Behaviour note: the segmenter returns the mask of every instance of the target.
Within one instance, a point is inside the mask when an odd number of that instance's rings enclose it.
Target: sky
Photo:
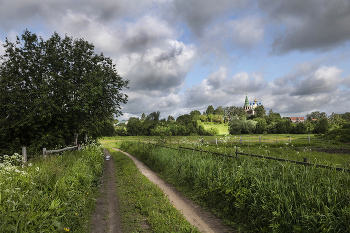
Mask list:
[[[83,38],[94,45],[96,54],[101,52],[112,58],[121,77],[130,80],[129,88],[122,91],[128,95],[128,103],[122,106],[123,116],[118,116],[119,120],[127,119],[160,110],[162,119],[171,115],[176,117],[194,110],[205,111],[210,104],[214,107],[239,106],[243,107],[246,95],[251,102],[256,99],[263,104],[267,112],[271,109],[282,116],[301,117],[314,111],[326,112],[328,114],[350,112],[350,0],[261,0],[257,1],[243,0],[66,0],[0,0],[0,45],[7,39],[13,41],[27,29],[47,40],[55,31],[63,37],[67,35],[74,38]],[[4,48],[0,46],[0,54],[4,54]]]

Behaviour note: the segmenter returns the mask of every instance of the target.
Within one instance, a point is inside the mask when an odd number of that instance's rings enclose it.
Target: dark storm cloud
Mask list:
[[[314,50],[325,51],[344,44],[350,40],[350,1],[346,0],[336,0],[332,1],[324,0],[296,0],[292,1],[288,0],[263,0],[258,2],[262,10],[266,12],[270,20],[275,23],[285,25],[285,30],[281,34],[276,37],[272,45],[274,54],[282,54],[294,50],[298,50],[302,51],[309,50]]]
[[[197,37],[201,37],[204,29],[214,21],[229,12],[236,9],[244,6],[247,1],[245,0],[223,0],[219,1],[213,0],[190,0],[192,1],[184,0],[177,0],[172,3],[168,10],[171,10],[171,14],[167,13],[164,17],[182,21],[186,23],[191,30]]]

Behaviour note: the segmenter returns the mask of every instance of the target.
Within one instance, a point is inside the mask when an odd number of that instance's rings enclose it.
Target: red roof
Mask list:
[[[298,122],[302,122],[305,121],[304,117],[290,117],[290,121],[295,122],[300,121]]]

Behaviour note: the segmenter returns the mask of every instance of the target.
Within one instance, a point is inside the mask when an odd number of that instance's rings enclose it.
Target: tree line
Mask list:
[[[229,131],[232,135],[243,134],[305,134],[309,133],[320,134],[324,134],[332,130],[340,129],[348,123],[350,123],[350,113],[339,114],[333,113],[329,116],[324,112],[315,111],[306,115],[304,122],[296,123],[292,123],[289,117],[281,117],[280,113],[276,113],[271,109],[267,114],[263,104],[254,109],[255,115],[248,116],[243,107],[232,106],[224,107],[220,106],[215,109],[211,104],[202,114],[199,110],[194,110],[187,114],[181,115],[175,119],[171,114],[166,118],[160,119],[160,112],[154,112],[148,115],[142,114],[141,118],[131,117],[126,127],[117,127],[116,132],[119,135],[130,135],[163,136],[169,135],[175,136],[180,135],[184,136],[189,135],[214,135],[219,133],[214,127],[206,131],[200,122],[212,122],[216,124],[228,123]]]

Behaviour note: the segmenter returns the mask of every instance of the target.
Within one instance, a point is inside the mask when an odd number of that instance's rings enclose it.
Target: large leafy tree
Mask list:
[[[120,104],[127,102],[127,96],[120,91],[127,86],[129,80],[123,80],[118,74],[115,66],[110,58],[100,54],[95,54],[93,45],[82,39],[76,39],[66,36],[62,39],[56,32],[46,41],[26,29],[20,38],[13,42],[5,40],[5,54],[0,57],[0,130],[1,152],[11,153],[18,150],[23,146],[29,146],[33,149],[38,149],[42,147],[52,148],[58,145],[65,145],[70,144],[74,133],[87,133],[91,136],[99,136],[102,127],[108,122],[112,122],[114,117],[121,115]]]

